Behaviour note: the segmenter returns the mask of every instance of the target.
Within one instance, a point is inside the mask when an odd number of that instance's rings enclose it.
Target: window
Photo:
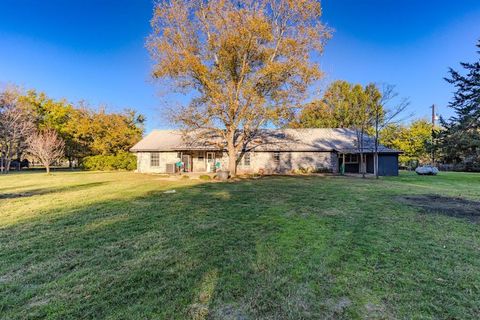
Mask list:
[[[198,156],[198,160],[200,161],[204,161],[205,156],[204,152],[199,152]]]
[[[207,163],[214,163],[215,157],[215,153],[213,152],[207,152]]]
[[[279,162],[280,164],[280,152],[274,152],[273,155],[274,163],[278,164]]]
[[[177,152],[177,158],[180,159],[182,158],[182,152]]]
[[[359,162],[358,155],[359,154],[346,154],[345,157],[345,164],[355,164]]]
[[[250,166],[251,162],[251,158],[250,153],[249,154],[248,152],[244,154],[243,158],[243,162],[244,166]]]
[[[153,167],[159,167],[160,165],[159,153],[150,153],[150,166]]]

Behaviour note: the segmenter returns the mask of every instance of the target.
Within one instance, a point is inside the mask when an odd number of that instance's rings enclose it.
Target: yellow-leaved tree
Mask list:
[[[305,99],[308,87],[323,76],[318,64],[312,57],[322,52],[326,41],[330,36],[330,32],[320,20],[322,14],[321,3],[316,0],[171,0],[157,2],[151,23],[153,31],[147,41],[147,46],[154,61],[153,77],[171,84],[172,89],[188,93],[191,98],[190,103],[173,111],[173,120],[182,127],[190,132],[214,134],[222,138],[224,148],[228,151],[230,173],[235,176],[237,164],[248,143],[258,136],[260,129],[269,124],[280,124],[290,119],[294,110]]]

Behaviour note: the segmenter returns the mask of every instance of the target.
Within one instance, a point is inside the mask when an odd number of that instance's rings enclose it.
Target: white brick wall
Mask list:
[[[251,162],[250,166],[243,166],[243,158],[236,169],[240,173],[251,173],[258,172],[261,170],[267,173],[285,173],[302,168],[310,168],[313,170],[326,169],[336,173],[338,170],[338,160],[336,154],[331,152],[280,152],[280,161],[278,164],[274,162],[274,152],[251,152]],[[228,157],[227,153],[223,153],[223,157],[221,159],[222,169],[228,169]]]
[[[332,172],[338,172],[338,163],[337,154],[330,152],[280,152],[280,162],[275,164],[273,152],[253,152],[250,154],[251,160],[250,166],[244,166],[243,158],[237,169],[239,173],[252,173],[262,171],[265,173],[287,173],[302,168],[310,168],[311,170],[326,169]],[[160,152],[160,162],[158,167],[150,167],[150,152],[139,152],[137,155],[137,171],[144,173],[166,173],[166,163],[175,163],[180,160],[177,156],[177,152]],[[228,170],[228,154],[225,152],[216,152],[216,161],[221,162],[221,169]],[[194,171],[198,171],[201,166],[198,162],[198,155],[194,152],[193,159]]]
[[[159,167],[150,167],[150,152],[137,152],[137,172],[144,173],[166,173],[166,164],[171,163],[175,163],[180,160],[177,156],[177,152],[159,152]]]

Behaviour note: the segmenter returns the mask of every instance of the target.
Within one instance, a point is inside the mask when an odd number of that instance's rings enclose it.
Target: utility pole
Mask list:
[[[435,164],[435,126],[436,116],[435,109],[435,105],[434,103],[431,107],[432,111],[432,121],[431,140],[432,145],[431,148],[431,152],[432,166],[436,165]]]

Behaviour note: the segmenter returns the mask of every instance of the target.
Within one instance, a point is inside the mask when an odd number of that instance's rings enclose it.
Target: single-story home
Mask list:
[[[360,172],[360,151],[358,147],[356,131],[350,129],[338,128],[316,128],[314,129],[264,129],[243,149],[237,169],[238,173],[288,173],[303,170],[314,172],[324,172],[339,173],[344,162],[344,172],[355,173]],[[130,149],[137,155],[137,171],[143,173],[173,173],[181,163],[181,170],[187,172],[212,172],[219,169],[228,169],[228,155],[226,151],[224,142],[218,136],[202,134],[201,136],[194,132],[187,133],[174,130],[154,130]],[[379,174],[386,176],[398,175],[398,155],[402,152],[380,145],[378,149],[379,153]],[[374,173],[374,139],[368,136],[364,136],[363,151],[367,173]]]

